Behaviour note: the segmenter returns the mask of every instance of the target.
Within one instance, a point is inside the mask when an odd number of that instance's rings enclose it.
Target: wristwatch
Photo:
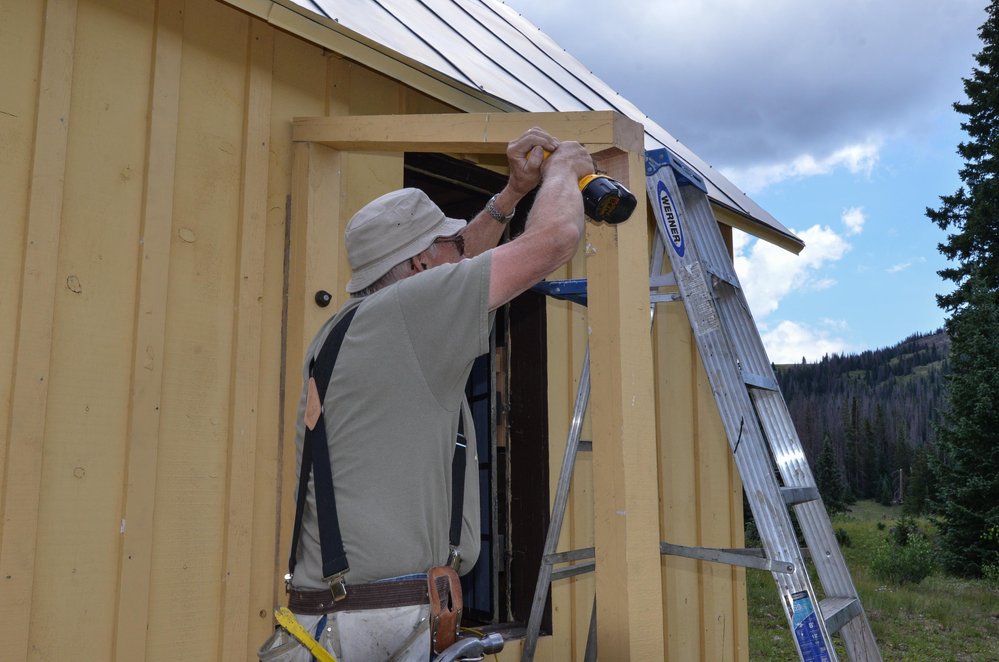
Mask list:
[[[513,219],[516,212],[516,208],[512,209],[508,214],[504,214],[497,209],[495,205],[495,202],[499,194],[497,194],[490,198],[485,207],[485,209],[493,219],[502,224],[508,224]]]

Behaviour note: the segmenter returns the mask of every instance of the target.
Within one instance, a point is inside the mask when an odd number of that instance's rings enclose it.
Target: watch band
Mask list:
[[[492,196],[486,204],[485,209],[493,219],[502,224],[508,224],[513,218],[516,212],[516,208],[512,209],[508,214],[504,214],[497,209],[495,205],[495,202],[499,195],[497,194]]]

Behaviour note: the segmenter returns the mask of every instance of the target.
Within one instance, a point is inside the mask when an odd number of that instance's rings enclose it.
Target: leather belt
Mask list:
[[[334,602],[331,590],[303,590],[292,588],[288,591],[288,608],[296,614],[319,615],[335,612],[387,608],[425,604],[429,604],[427,579],[412,579],[347,585],[347,598]]]

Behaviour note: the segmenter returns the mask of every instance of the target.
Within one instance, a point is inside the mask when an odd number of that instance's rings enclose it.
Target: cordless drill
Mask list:
[[[585,214],[594,221],[603,222],[610,224],[619,224],[630,218],[637,204],[637,198],[623,184],[605,175],[596,173],[585,176],[579,180],[579,186],[583,199]],[[544,158],[548,157],[550,152],[544,149]]]
[[[618,224],[628,219],[635,209],[637,202],[636,197],[621,183],[604,175],[598,174],[591,174],[582,178],[579,182],[579,187],[581,191],[586,215],[595,221],[601,221],[611,224]]]

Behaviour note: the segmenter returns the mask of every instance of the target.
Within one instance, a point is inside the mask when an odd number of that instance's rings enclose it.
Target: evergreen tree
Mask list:
[[[822,449],[816,464],[816,483],[828,513],[832,514],[846,510],[846,504],[844,498],[844,486],[836,459],[831,440],[828,434],[823,439]]]
[[[923,514],[927,508],[930,484],[927,457],[927,452],[925,448],[919,448],[914,452],[909,480],[904,497],[904,513],[916,516]]]
[[[951,570],[970,575],[980,574],[982,565],[999,552],[999,543],[984,538],[990,527],[999,525],[999,333],[999,112],[999,0],[993,0],[987,8],[987,19],[978,32],[983,42],[970,78],[963,79],[967,102],[954,104],[954,108],[966,117],[961,126],[969,138],[957,148],[965,163],[959,173],[963,184],[955,194],[941,197],[941,207],[927,210],[927,216],[949,235],[939,248],[952,265],[938,272],[955,284],[953,292],[938,296],[938,303],[949,315],[946,326],[952,340],[948,406],[938,431],[939,461],[935,463],[940,500],[941,536],[947,565]]]

